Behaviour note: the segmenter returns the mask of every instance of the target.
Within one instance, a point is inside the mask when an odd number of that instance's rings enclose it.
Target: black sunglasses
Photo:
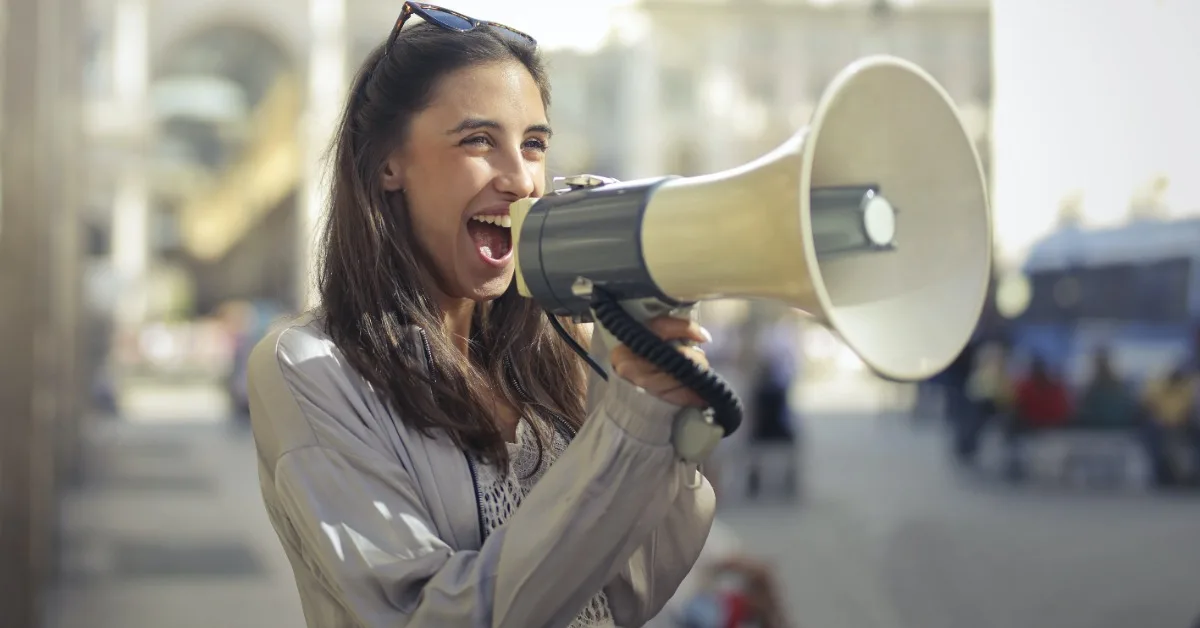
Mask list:
[[[480,20],[434,5],[408,1],[404,5],[391,34],[385,46],[385,51],[390,51],[408,19],[415,15],[427,22],[438,26],[444,29],[459,32],[468,32],[480,27],[490,27],[502,37],[510,38],[537,46],[536,41],[532,36],[502,24],[484,20]]]

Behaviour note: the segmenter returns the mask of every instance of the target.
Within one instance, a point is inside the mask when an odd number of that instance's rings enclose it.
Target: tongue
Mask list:
[[[510,229],[477,221],[470,221],[467,226],[468,232],[480,253],[489,259],[498,260],[507,255],[511,247],[511,236]]]

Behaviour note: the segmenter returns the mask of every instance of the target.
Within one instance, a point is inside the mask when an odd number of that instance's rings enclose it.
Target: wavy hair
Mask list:
[[[442,313],[428,287],[435,284],[430,259],[416,239],[402,193],[383,190],[382,177],[387,157],[405,142],[413,116],[427,107],[440,79],[455,71],[482,64],[516,60],[530,72],[548,110],[551,93],[546,71],[534,45],[500,36],[485,26],[463,34],[420,23],[404,31],[390,50],[375,48],[358,71],[331,150],[333,162],[332,182],[318,260],[319,310],[331,338],[355,370],[373,386],[406,425],[428,435],[445,434],[463,449],[507,468],[509,461],[502,430],[488,410],[497,396],[543,418],[557,417],[576,430],[583,421],[586,387],[583,364],[550,324],[542,309],[510,287],[499,299],[476,306],[465,357],[442,331]],[[579,327],[564,319],[562,324],[580,344],[586,341]],[[409,329],[420,328],[425,347],[413,346]],[[537,429],[539,441],[544,440],[545,429]]]

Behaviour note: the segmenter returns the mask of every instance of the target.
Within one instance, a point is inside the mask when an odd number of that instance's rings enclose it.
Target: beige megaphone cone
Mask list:
[[[561,313],[584,311],[587,303],[572,299],[572,288],[580,277],[604,286],[625,299],[652,297],[683,303],[722,298],[773,299],[803,311],[834,330],[878,375],[897,380],[918,380],[937,373],[955,358],[972,334],[982,310],[991,269],[991,220],[980,161],[948,95],[928,74],[910,62],[884,55],[862,59],[841,72],[822,96],[810,124],[772,152],[744,166],[711,175],[624,183],[571,192],[514,208],[514,235],[518,249],[518,281],[521,291]]]

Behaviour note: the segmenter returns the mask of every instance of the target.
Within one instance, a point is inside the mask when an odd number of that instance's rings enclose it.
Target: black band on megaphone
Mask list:
[[[667,304],[680,305],[662,292],[651,278],[642,250],[642,220],[649,198],[661,184],[675,177],[662,177],[648,180],[626,182],[581,189],[539,199],[532,207],[524,221],[517,248],[522,275],[533,299],[560,316],[590,314],[590,298],[588,293],[577,294],[573,288],[580,277],[604,288],[618,300],[652,297]]]

